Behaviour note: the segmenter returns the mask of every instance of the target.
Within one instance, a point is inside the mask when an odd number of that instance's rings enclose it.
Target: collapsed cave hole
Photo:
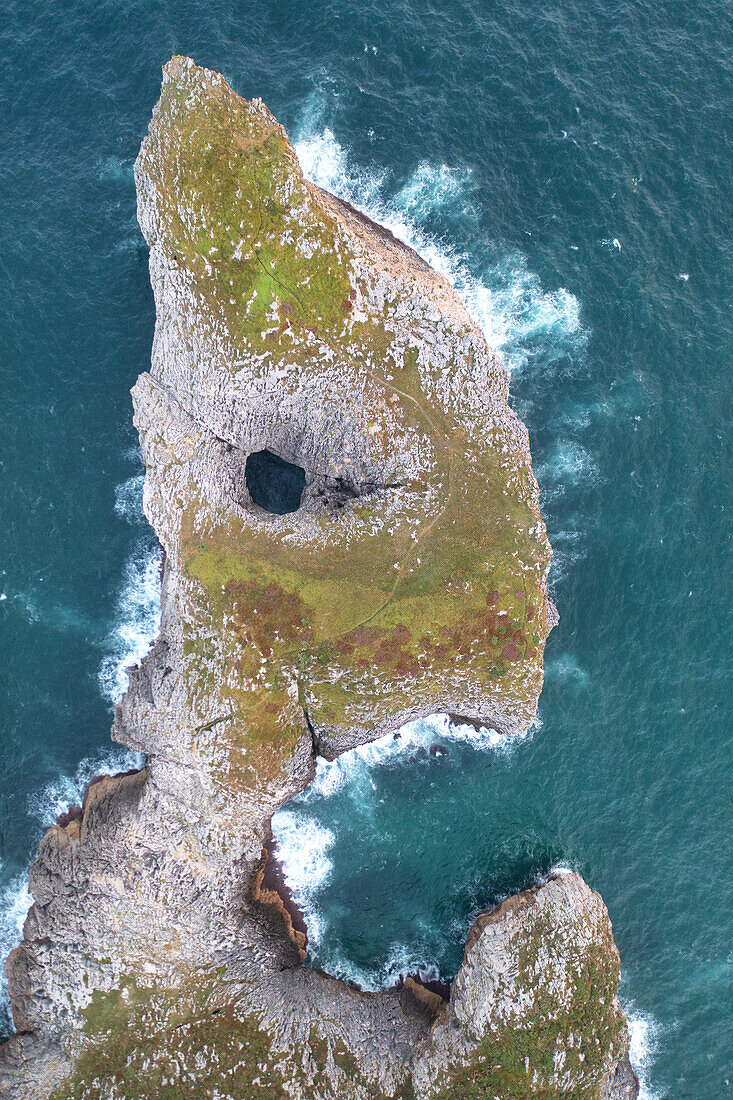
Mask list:
[[[267,448],[248,455],[245,467],[245,483],[253,502],[265,511],[277,515],[283,515],[297,511],[300,506],[306,479],[305,470],[300,466],[284,459]]]

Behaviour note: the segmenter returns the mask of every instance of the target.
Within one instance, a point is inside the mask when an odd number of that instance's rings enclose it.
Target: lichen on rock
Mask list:
[[[629,1038],[618,1000],[619,960],[604,904],[577,875],[563,873],[550,878],[544,885],[505,900],[496,909],[477,918],[468,937],[464,961],[453,984],[448,1008],[433,1028],[423,1057],[416,1060],[414,1078],[419,1094],[446,1100],[469,1100],[497,1096],[507,1100],[531,1096],[593,1100],[607,1096],[624,1097],[615,1087],[620,1064],[624,1070]]]
[[[161,632],[116,712],[112,736],[148,757],[144,770],[95,783],[82,809],[47,832],[30,877],[35,902],[7,972],[18,1034],[0,1049],[0,1084],[13,1100],[148,1096],[297,1097],[527,1096],[622,1097],[628,1039],[616,998],[618,961],[604,904],[575,875],[555,879],[478,919],[446,1006],[412,985],[371,995],[301,964],[306,939],[263,877],[271,814],[310,781],[318,753],[331,758],[420,716],[443,711],[510,735],[528,728],[537,710],[544,644],[557,615],[546,591],[550,554],[524,426],[508,406],[508,375],[445,279],[383,228],[304,178],[285,132],[261,102],[241,100],[220,76],[178,56],[165,66],[161,95],[135,167],[140,225],[148,243],[157,317],[151,367],[133,387],[135,417],[146,467],[144,507],[164,550]],[[268,511],[266,478],[287,469],[297,488]],[[247,461],[265,452],[254,497]]]

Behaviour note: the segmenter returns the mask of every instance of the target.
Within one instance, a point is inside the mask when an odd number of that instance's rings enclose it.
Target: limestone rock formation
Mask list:
[[[636,1096],[637,1082],[627,1062],[628,1035],[617,997],[619,962],[606,909],[600,898],[576,875],[565,873],[551,878],[542,886],[510,898],[476,920],[468,936],[463,964],[452,986],[449,1003],[432,1028],[428,1040],[415,1061],[413,1079],[417,1095],[428,1097],[517,1097],[606,1096],[619,1100]]]
[[[261,102],[241,100],[219,75],[176,57],[165,67],[162,93],[136,165],[140,225],[148,242],[157,316],[151,368],[134,387],[135,418],[147,471],[143,505],[164,549],[161,632],[115,715],[114,739],[147,755],[144,769],[90,785],[83,807],[48,830],[31,873],[34,904],[7,970],[17,1034],[0,1049],[0,1093],[13,1100],[162,1097],[421,1097],[634,1097],[625,1025],[617,1003],[618,960],[604,903],[575,876],[556,878],[477,920],[446,1006],[413,987],[368,994],[302,965],[303,936],[290,939],[282,906],[267,904],[261,864],[273,812],[309,782],[318,753],[330,757],[423,715],[445,711],[512,735],[533,721],[542,682],[542,651],[556,614],[546,592],[550,555],[524,427],[508,406],[508,376],[446,281],[385,230],[304,179],[285,133]]]

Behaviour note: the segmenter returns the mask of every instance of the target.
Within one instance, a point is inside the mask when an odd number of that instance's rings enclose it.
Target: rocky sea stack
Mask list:
[[[30,875],[34,899],[21,944],[7,962],[16,1033],[0,1050],[0,1092],[13,1100],[180,1097],[400,1098],[634,1098],[638,1086],[628,1063],[628,1033],[617,998],[619,963],[604,902],[575,874],[559,874],[476,919],[448,1000],[408,979],[400,989],[368,994],[302,964],[305,936],[265,872],[272,813],[310,781],[318,754],[331,758],[422,716],[444,711],[510,736],[527,728],[537,711],[545,640],[557,617],[546,591],[550,554],[524,427],[509,407],[507,374],[447,282],[386,230],[304,179],[286,134],[261,102],[241,100],[220,76],[177,56],[165,67],[162,93],[136,165],[139,220],[148,244],[157,318],[151,368],[134,387],[135,418],[147,471],[144,504],[164,551],[161,632],[116,712],[113,737],[148,758],[142,770],[93,782],[81,808],[48,831]]]

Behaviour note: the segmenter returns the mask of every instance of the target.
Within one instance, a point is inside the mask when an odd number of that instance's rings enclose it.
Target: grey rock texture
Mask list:
[[[165,67],[162,94],[136,165],[140,223],[148,244],[157,318],[151,368],[134,387],[135,418],[147,471],[143,506],[164,550],[161,632],[115,714],[113,737],[148,758],[140,772],[100,779],[87,790],[83,808],[48,831],[30,875],[34,903],[7,970],[17,1034],[0,1049],[0,1094],[10,1100],[165,1096],[293,1098],[532,1095],[634,1097],[624,1022],[616,1000],[618,960],[604,903],[576,876],[562,876],[507,902],[475,923],[446,1006],[413,987],[367,994],[303,965],[277,906],[261,904],[252,893],[273,813],[312,779],[317,753],[330,757],[392,730],[410,718],[445,710],[509,734],[526,729],[537,711],[545,639],[557,619],[546,586],[550,555],[524,427],[508,406],[508,375],[444,279],[381,227],[304,180],[286,135],[261,102],[241,101],[219,75],[176,57]],[[244,474],[247,455],[265,448],[305,469],[305,490],[297,512],[272,516],[251,501]],[[521,1045],[538,1038],[537,1050],[553,1043],[550,1067]]]
[[[504,900],[496,909],[477,918],[469,934],[463,963],[452,985],[450,1002],[435,1023],[414,1067],[413,1078],[418,1096],[451,1096],[480,1083],[485,1096],[624,1096],[618,1089],[627,1069],[628,1034],[617,996],[619,963],[604,902],[576,874],[564,873],[550,878],[544,885]]]

